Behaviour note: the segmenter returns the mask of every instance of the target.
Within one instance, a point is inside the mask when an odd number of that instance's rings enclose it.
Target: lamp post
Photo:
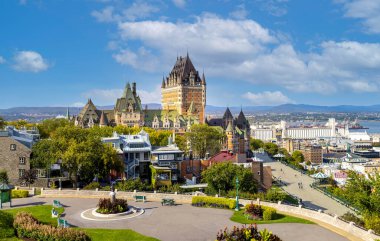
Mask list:
[[[236,179],[236,204],[235,211],[239,211],[239,197],[238,193],[239,185],[239,180],[237,176]]]

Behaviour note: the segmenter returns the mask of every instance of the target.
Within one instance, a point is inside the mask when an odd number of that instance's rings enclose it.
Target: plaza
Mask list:
[[[144,209],[144,213],[134,218],[110,221],[93,221],[81,218],[82,212],[96,206],[98,199],[92,198],[59,198],[65,209],[62,217],[75,227],[88,228],[117,229],[130,229],[147,236],[153,237],[165,241],[184,241],[215,240],[217,232],[226,227],[230,228],[242,225],[229,220],[234,211],[229,210],[209,208],[200,208],[194,207],[189,204],[180,204],[173,206],[163,206],[158,202],[139,202],[129,201],[130,205]],[[279,223],[277,224],[262,224],[258,225],[259,229],[268,229],[285,241],[315,241],[319,240],[332,241],[339,241],[356,240],[346,238],[332,231],[315,224],[289,223]],[[56,198],[50,198],[30,197],[22,199],[15,199],[13,202],[13,208],[26,207],[38,205],[52,204]]]

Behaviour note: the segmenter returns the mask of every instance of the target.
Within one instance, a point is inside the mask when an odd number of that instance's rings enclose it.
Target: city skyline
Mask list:
[[[162,76],[167,76],[177,56],[185,56],[187,51],[199,71],[204,71],[207,79],[207,105],[228,106],[276,105],[288,103],[323,105],[339,105],[343,104],[366,105],[379,104],[376,97],[379,86],[380,66],[380,45],[379,41],[380,23],[376,14],[380,9],[380,3],[366,0],[341,0],[312,2],[284,0],[257,1],[208,1],[201,4],[195,1],[176,0],[170,1],[82,1],[49,2],[24,0],[0,2],[0,83],[3,91],[0,103],[0,108],[20,106],[83,106],[88,98],[92,98],[98,105],[112,105],[121,94],[126,82],[137,81],[140,96],[144,103],[160,103],[161,96],[160,89]]]

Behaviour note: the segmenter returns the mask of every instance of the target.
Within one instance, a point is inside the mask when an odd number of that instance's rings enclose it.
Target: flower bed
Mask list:
[[[281,239],[277,236],[273,234],[269,231],[265,229],[260,231],[257,228],[257,224],[253,225],[238,227],[234,226],[232,230],[228,230],[226,227],[224,230],[220,230],[217,235],[216,240],[219,241],[250,241],[254,240],[259,241],[281,241]]]
[[[211,197],[199,196],[194,196],[192,199],[192,205],[198,207],[205,207],[222,208],[231,209],[235,208],[236,204],[236,200],[224,198]]]
[[[247,218],[253,220],[264,220],[266,221],[275,219],[277,213],[275,208],[268,207],[254,204],[249,204],[245,206],[245,211],[244,213]]]
[[[53,240],[56,241],[65,241],[69,240],[82,241],[89,241],[90,239],[85,232],[74,229],[68,228],[63,228],[55,227],[48,225],[40,224],[31,214],[24,212],[19,212],[16,216],[14,220],[13,225],[16,230],[17,234],[19,238],[29,238],[34,240],[47,241]]]
[[[127,200],[123,199],[114,199],[116,200],[112,203],[110,199],[108,198],[103,198],[99,200],[96,212],[103,214],[113,214],[122,213],[128,211],[128,205]]]

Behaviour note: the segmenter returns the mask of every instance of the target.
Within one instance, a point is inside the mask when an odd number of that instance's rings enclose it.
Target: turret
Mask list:
[[[134,82],[133,81],[132,86],[133,95],[136,96],[136,82]]]

